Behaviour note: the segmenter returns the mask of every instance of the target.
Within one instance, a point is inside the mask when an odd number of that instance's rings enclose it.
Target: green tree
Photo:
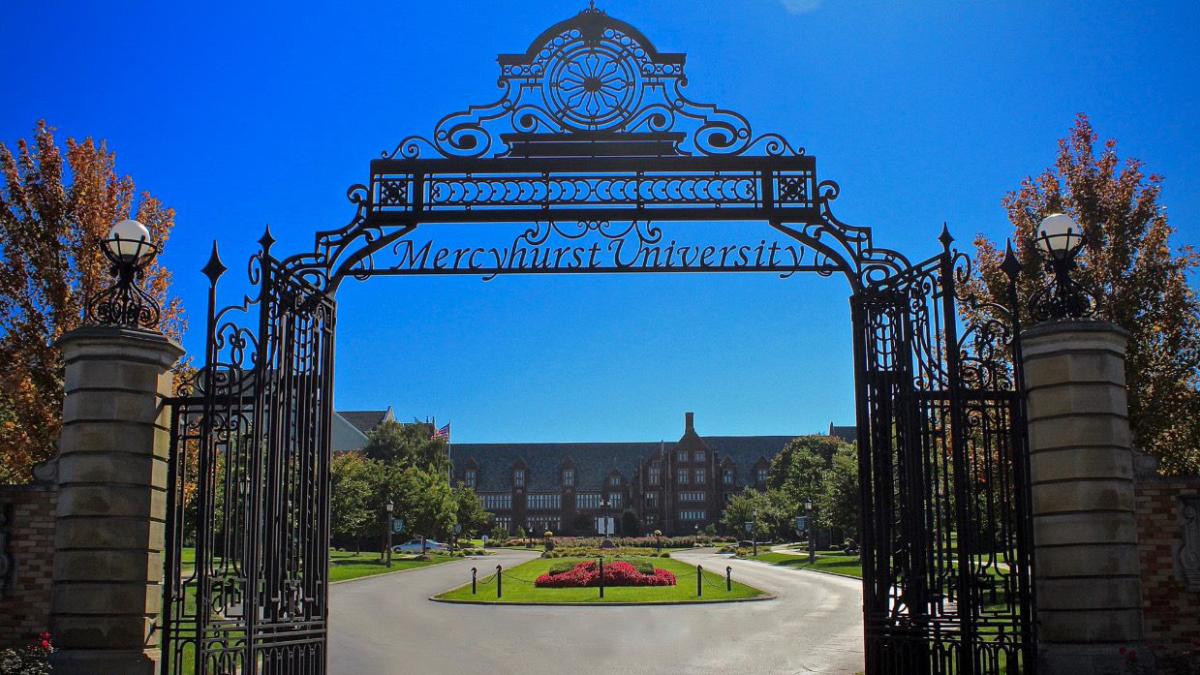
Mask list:
[[[463,534],[469,536],[484,532],[491,526],[492,514],[483,509],[478,496],[473,489],[463,486],[459,486],[454,489],[453,499],[456,507],[456,523],[461,525]]]
[[[816,502],[818,522],[823,526],[842,530],[846,536],[857,539],[861,515],[861,509],[857,449],[853,446],[847,445],[836,452],[822,482],[822,490]]]
[[[833,456],[839,449],[849,445],[840,439],[828,436],[813,435],[798,437],[789,442],[780,453],[773,458],[769,469],[767,487],[785,491],[796,504],[803,504],[805,501],[815,499],[820,491],[823,474],[829,467]]]
[[[445,472],[429,471],[412,465],[402,470],[399,477],[398,514],[403,517],[413,533],[431,537],[443,537],[451,532],[456,522],[457,503]]]
[[[430,425],[422,422],[404,424],[394,421],[384,421],[368,435],[368,442],[362,451],[367,458],[389,462],[398,462],[406,466],[416,466],[426,470],[433,470],[447,472],[449,468],[448,446],[444,438],[434,438]]]
[[[331,466],[331,496],[330,500],[331,530],[334,537],[341,539],[354,539],[356,548],[361,549],[360,541],[375,515],[371,507],[373,483],[370,473],[374,464],[356,452],[335,453]]]
[[[728,531],[735,533],[737,537],[741,538],[749,535],[745,528],[745,523],[758,521],[761,529],[761,519],[771,507],[768,496],[764,493],[747,486],[742,492],[733,495],[726,505],[720,521],[722,526]]]
[[[1098,317],[1118,324],[1130,333],[1126,367],[1130,420],[1138,447],[1159,457],[1164,474],[1200,473],[1200,306],[1187,278],[1200,268],[1200,258],[1189,246],[1174,248],[1171,239],[1174,231],[1159,200],[1163,179],[1143,172],[1143,164],[1136,159],[1119,160],[1116,141],[1109,140],[1097,151],[1098,138],[1086,116],[1080,115],[1068,137],[1060,141],[1056,164],[1037,177],[1026,177],[1018,191],[1008,194],[1003,202],[1013,227],[1013,244],[1022,269],[1018,282],[1019,304],[1027,325],[1030,299],[1044,284],[1046,274],[1036,247],[1036,230],[1042,218],[1054,212],[1067,212],[1079,223],[1088,241],[1079,257],[1078,279],[1097,290],[1101,300]],[[999,245],[980,235],[976,240],[974,290],[986,301],[1004,301],[1007,282],[999,266],[1003,259]]]

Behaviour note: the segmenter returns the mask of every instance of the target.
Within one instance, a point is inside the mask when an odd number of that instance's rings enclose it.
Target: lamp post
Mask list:
[[[145,270],[158,253],[158,248],[152,241],[148,229],[137,220],[125,219],[115,224],[102,242],[101,250],[110,263],[111,285],[104,287],[86,300],[84,324],[156,329],[159,323],[160,311],[157,301],[140,286]]]
[[[813,514],[813,502],[807,499],[805,502],[809,557],[809,563],[812,564],[815,562],[815,546]]]
[[[386,510],[387,518],[386,522],[387,536],[387,547],[385,555],[386,561],[386,567],[390,568],[392,567],[393,523],[393,517],[394,505],[393,501],[389,499],[386,504]]]
[[[1045,217],[1040,223],[1036,236],[1036,243],[1051,277],[1051,281],[1034,295],[1030,303],[1031,316],[1037,321],[1045,321],[1086,318],[1094,315],[1096,304],[1095,295],[1071,276],[1077,265],[1077,258],[1086,241],[1082,229],[1068,214],[1054,213]],[[1005,262],[1004,270],[1013,282],[1021,267],[1011,254]]]
[[[752,538],[753,556],[757,557],[758,553],[757,538],[758,540],[757,529],[757,510],[753,514],[753,531]]]

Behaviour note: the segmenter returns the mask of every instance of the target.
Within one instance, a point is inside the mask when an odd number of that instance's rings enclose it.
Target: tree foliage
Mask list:
[[[85,299],[102,287],[109,268],[97,245],[114,223],[131,215],[143,223],[160,246],[167,244],[176,213],[147,192],[138,194],[133,179],[116,174],[116,158],[104,142],[67,140],[65,156],[48,125],[38,122],[31,140],[18,140],[15,153],[0,142],[0,172],[4,173],[0,194],[0,359],[5,365],[0,374],[0,483],[28,482],[32,465],[53,456],[61,427],[64,365],[57,340],[80,324]],[[181,301],[170,294],[171,274],[156,261],[146,269],[146,290],[161,303],[163,332],[178,340],[185,327]]]
[[[829,467],[835,452],[849,445],[837,437],[816,435],[798,437],[789,442],[772,460],[769,470],[767,486],[771,489],[782,490],[797,504],[816,499],[821,489],[821,483],[825,472]]]
[[[861,507],[857,447],[845,443],[833,456],[829,467],[824,474],[820,492],[816,500],[817,520],[823,526],[842,530],[847,536],[857,537],[861,516]]]
[[[418,466],[425,469],[447,471],[449,467],[448,445],[444,438],[434,437],[430,424],[416,422],[405,424],[390,420],[380,423],[368,436],[368,442],[361,452],[368,458],[387,462],[396,461],[409,466]]]
[[[490,528],[493,517],[491,513],[483,509],[478,496],[474,490],[468,487],[460,485],[454,488],[454,499],[456,506],[456,523],[462,526],[462,535],[469,536],[486,533]]]
[[[1138,447],[1159,457],[1164,473],[1194,473],[1200,470],[1200,304],[1187,280],[1200,264],[1200,257],[1189,247],[1172,248],[1173,229],[1159,200],[1163,179],[1146,173],[1140,160],[1119,158],[1116,141],[1110,140],[1097,149],[1098,138],[1086,116],[1080,115],[1068,137],[1060,141],[1055,166],[1023,181],[1020,189],[1007,195],[1003,202],[1013,227],[1013,245],[1023,268],[1018,281],[1019,306],[1027,322],[1030,299],[1043,284],[1045,274],[1034,241],[1041,218],[1054,212],[1067,212],[1082,226],[1087,242],[1079,257],[1079,278],[1101,296],[1099,316],[1129,331],[1126,377],[1129,389],[1130,421]],[[986,300],[1003,300],[1007,281],[999,267],[1004,255],[997,244],[981,236],[976,239],[976,277],[971,285]]]

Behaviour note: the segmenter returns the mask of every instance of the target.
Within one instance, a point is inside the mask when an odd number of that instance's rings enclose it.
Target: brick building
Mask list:
[[[641,534],[658,529],[668,534],[688,534],[719,521],[724,504],[735,493],[747,487],[765,489],[770,461],[794,436],[699,436],[695,429],[693,413],[685,413],[684,433],[676,442],[576,443],[453,444],[450,450],[454,481],[476,489],[485,509],[495,514],[497,523],[511,532],[522,526],[536,533],[547,529],[564,534],[596,534],[600,518],[614,517],[619,531],[622,513],[630,510],[638,517],[641,531],[622,534]],[[853,427],[831,427],[831,432],[853,441]]]

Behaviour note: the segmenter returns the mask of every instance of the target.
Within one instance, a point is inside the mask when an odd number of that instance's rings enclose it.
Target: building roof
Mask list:
[[[382,423],[386,421],[394,421],[394,416],[391,407],[382,411],[341,411],[336,414],[338,415],[364,435],[368,435],[377,427]]]
[[[331,434],[331,445],[334,452],[358,451],[365,447],[368,441],[367,435],[344,417],[343,413],[334,412],[332,419]]]
[[[575,466],[575,490],[580,491],[599,491],[606,477],[615,469],[627,480],[632,480],[640,463],[661,450],[667,453],[674,451],[676,441],[665,442],[547,443],[504,443],[452,444],[450,453],[455,475],[459,477],[467,461],[474,460],[477,467],[476,490],[480,492],[505,492],[510,490],[512,470],[520,461],[526,465],[526,491],[531,492],[556,492],[561,489],[560,472],[568,460]],[[718,455],[718,463],[729,457],[735,462],[738,486],[752,482],[754,468],[760,459],[771,460],[794,436],[700,436],[701,440]]]
[[[831,422],[829,426],[829,436],[838,438],[849,443],[857,443],[857,426],[836,426]]]

